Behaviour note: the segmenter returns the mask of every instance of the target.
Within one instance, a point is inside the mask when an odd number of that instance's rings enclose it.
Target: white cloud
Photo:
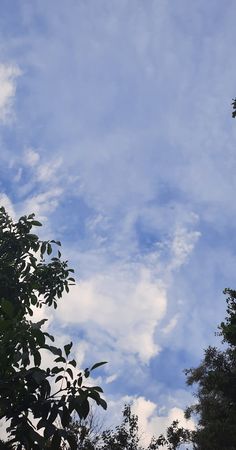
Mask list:
[[[157,354],[159,350],[159,346],[154,342],[154,334],[156,326],[165,314],[167,301],[165,289],[162,285],[152,279],[152,275],[149,270],[137,267],[133,274],[126,269],[116,266],[112,270],[104,275],[97,275],[90,279],[82,282],[73,288],[66,302],[59,303],[58,312],[59,316],[64,322],[71,323],[76,323],[82,326],[90,322],[101,329],[114,340],[117,351],[122,353],[137,354],[142,362],[148,362],[150,358]]]
[[[37,152],[33,149],[30,148],[26,150],[24,154],[24,160],[25,164],[31,166],[29,167],[34,167],[39,162],[40,158],[40,156],[38,152]]]
[[[89,354],[98,355],[113,362],[111,370],[119,371],[118,366],[122,366],[125,358],[128,370],[135,364],[148,364],[153,357],[158,355],[161,350],[164,336],[171,333],[178,325],[178,320],[182,304],[171,305],[175,310],[174,317],[168,301],[168,292],[174,278],[175,271],[183,265],[193,250],[198,238],[198,232],[188,232],[186,228],[173,233],[173,237],[168,246],[171,250],[169,257],[165,263],[162,259],[158,250],[144,257],[138,262],[112,263],[108,256],[104,258],[104,254],[99,257],[95,254],[95,261],[89,259],[89,263],[91,273],[86,275],[76,286],[72,287],[66,301],[60,303],[56,314],[61,322],[68,325],[78,326],[85,331],[87,343],[86,349]],[[163,328],[162,321],[168,322]],[[170,310],[167,317],[167,305]],[[161,333],[156,334],[158,327]]]
[[[105,379],[105,383],[108,384],[112,383],[114,381],[118,378],[118,374],[113,374],[109,376]]]
[[[15,79],[22,73],[17,66],[8,64],[0,64],[0,121],[5,122],[11,118],[12,112],[12,105],[16,90],[16,84]]]
[[[58,169],[59,169],[63,162],[63,160],[62,158],[58,158],[51,161],[48,163],[42,164],[38,166],[37,171],[37,177],[39,182],[52,182],[55,178],[57,175],[56,173]]]
[[[162,434],[166,434],[167,427],[171,425],[174,420],[179,420],[179,426],[193,430],[195,429],[195,423],[191,420],[186,420],[184,416],[184,410],[178,406],[173,406],[168,409],[157,404],[143,396],[133,396],[127,395],[117,399],[108,399],[108,408],[109,416],[106,421],[105,427],[114,427],[122,421],[121,412],[125,404],[130,404],[132,413],[138,416],[138,421],[140,441],[143,446],[148,446],[153,436],[157,437]],[[177,405],[175,399],[173,399],[173,405]],[[167,450],[165,446],[162,450]]]
[[[61,196],[63,192],[62,188],[56,187],[58,188],[52,188],[47,191],[38,194],[34,196],[30,197],[26,199],[22,206],[26,213],[30,213],[34,212],[40,220],[47,220],[47,213],[53,212],[58,205]]]
[[[183,265],[189,256],[192,252],[197,241],[202,234],[198,231],[192,231],[190,232],[185,228],[182,227],[177,229],[175,233],[174,238],[171,244],[171,250],[173,255],[170,267],[172,270],[177,268]]]
[[[177,314],[173,317],[172,317],[168,324],[162,329],[162,331],[164,334],[168,334],[172,332],[176,326],[178,322],[179,316],[179,314]]]
[[[174,420],[178,420],[180,426],[193,430],[195,427],[193,420],[186,420],[184,416],[184,412],[181,408],[173,407],[169,410],[168,415],[162,415],[158,414],[157,409],[157,405],[153,402],[142,397],[138,397],[133,400],[132,405],[132,409],[133,413],[138,415],[139,421],[140,430],[142,433],[142,439],[144,444],[148,445],[153,435],[157,437],[161,434],[165,434],[167,427],[171,425]]]
[[[208,8],[202,0],[200,7],[185,1],[173,8],[165,0],[143,4],[139,9],[130,1],[116,2],[103,10],[79,4],[74,6],[73,13],[61,3],[53,15],[54,4],[43,5],[37,1],[37,11],[45,20],[45,33],[38,33],[38,27],[31,26],[30,40],[24,38],[24,60],[33,70],[25,80],[27,94],[18,99],[22,106],[22,114],[18,129],[25,125],[31,130],[23,135],[23,146],[31,139],[39,145],[50,142],[53,147],[47,149],[51,160],[39,159],[39,152],[29,148],[27,164],[34,169],[34,182],[41,184],[41,190],[34,192],[33,181],[19,191],[23,195],[22,212],[35,212],[45,221],[57,207],[60,220],[65,212],[58,208],[68,180],[72,181],[70,194],[74,196],[65,221],[65,231],[69,216],[74,219],[73,242],[68,252],[81,254],[77,237],[84,225],[91,234],[86,235],[83,243],[86,254],[81,257],[80,267],[86,274],[70,296],[61,303],[60,319],[85,330],[86,337],[78,348],[79,359],[84,362],[86,355],[108,353],[113,358],[118,353],[119,364],[127,353],[126,363],[148,362],[162,347],[162,337],[156,334],[157,328],[170,337],[169,345],[172,349],[179,338],[178,318],[185,317],[181,313],[184,308],[190,312],[182,327],[182,339],[179,348],[196,350],[209,335],[203,329],[205,316],[210,317],[207,329],[211,328],[215,309],[203,299],[211,292],[214,298],[219,270],[214,261],[227,261],[229,253],[223,254],[218,248],[228,235],[214,243],[206,268],[205,277],[201,276],[202,261],[198,258],[192,267],[192,279],[186,277],[187,263],[193,264],[191,257],[200,234],[186,218],[191,210],[198,211],[202,228],[207,223],[215,230],[234,222],[235,162],[234,133],[230,120],[230,105],[226,114],[226,104],[234,94],[234,61],[230,56],[233,46],[235,6],[229,9],[222,20],[228,20],[224,37],[215,25],[210,29],[207,22],[215,15],[201,14],[201,8]],[[10,113],[15,87],[14,76],[5,72],[5,86],[0,106],[4,117]],[[80,215],[80,198],[92,211],[78,228],[76,220]],[[235,265],[235,257],[232,252],[230,262],[221,279],[222,285],[233,278],[232,269]],[[183,25],[182,17],[183,5],[187,7],[190,21]],[[28,22],[33,26],[36,12],[34,8],[30,7]],[[23,181],[24,174],[19,171],[15,181]],[[57,232],[57,218],[54,214],[55,222],[49,226]],[[158,252],[153,251],[152,242],[159,242]],[[206,260],[206,250],[202,249],[201,259]],[[168,295],[172,284],[175,296]],[[174,342],[171,334],[174,329],[177,335]],[[120,264],[113,263],[118,254]],[[208,229],[202,246],[206,245]],[[179,271],[183,267],[181,282]],[[117,372],[117,365],[110,368]],[[204,290],[207,282],[207,295]]]

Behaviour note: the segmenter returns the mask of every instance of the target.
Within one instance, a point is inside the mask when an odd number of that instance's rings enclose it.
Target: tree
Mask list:
[[[151,442],[145,447],[143,447],[142,438],[139,431],[138,416],[132,413],[131,405],[124,405],[124,408],[122,414],[123,417],[121,423],[114,428],[116,429],[107,429],[101,432],[101,425],[97,426],[98,423],[95,416],[91,416],[82,422],[75,421],[71,428],[72,432],[77,440],[77,450],[158,450],[164,447],[169,450],[175,450],[180,448],[183,443],[190,442],[191,432],[178,426],[178,421],[174,421],[172,425],[167,428],[166,437],[161,434],[158,438],[152,437]]]
[[[174,421],[172,425],[167,428],[166,437],[161,435],[157,438],[153,436],[149,445],[144,448],[141,442],[142,440],[139,431],[138,420],[138,416],[132,413],[131,406],[126,404],[123,411],[123,418],[122,423],[113,430],[107,430],[102,433],[101,445],[100,450],[157,450],[164,447],[170,450],[177,450],[183,443],[190,442],[190,432],[178,426],[178,420]]]
[[[140,445],[140,441],[138,423],[138,416],[133,414],[132,414],[130,405],[125,405],[123,412],[123,418],[122,423],[115,428],[115,430],[107,430],[102,433],[102,450],[142,450],[142,447]]]
[[[91,371],[105,363],[98,363],[83,372],[78,369],[76,361],[70,358],[72,343],[67,344],[61,349],[53,345],[54,337],[42,329],[46,319],[33,323],[34,308],[40,308],[44,305],[55,308],[64,291],[69,292],[69,286],[74,283],[73,270],[68,267],[68,262],[62,260],[60,250],[55,254],[55,247],[62,245],[57,241],[41,241],[37,235],[32,233],[32,227],[41,226],[41,223],[35,220],[34,214],[23,216],[16,222],[11,219],[3,207],[0,210],[0,369],[0,418],[8,421],[8,431],[10,435],[9,445],[18,450],[37,450],[44,449],[49,445],[51,449],[58,450],[63,442],[67,442],[72,450],[76,448],[76,442],[69,428],[73,412],[77,413],[81,419],[86,418],[89,412],[90,406],[89,399],[93,400],[99,405],[106,409],[106,401],[99,395],[103,391],[99,386],[89,387],[84,386],[84,379],[88,378]],[[43,370],[41,362],[41,351],[45,349],[54,356],[55,366]]]
[[[192,434],[192,441],[194,445],[194,449],[203,450],[232,450],[236,448],[236,291],[227,288],[224,292],[228,295],[227,302],[227,315],[225,321],[221,322],[219,334],[223,337],[224,349],[220,350],[214,347],[208,347],[205,353],[203,360],[197,368],[193,368],[186,371],[188,385],[197,384],[197,390],[195,394],[198,402],[186,409],[186,418],[195,414],[198,420],[198,424],[196,429]]]

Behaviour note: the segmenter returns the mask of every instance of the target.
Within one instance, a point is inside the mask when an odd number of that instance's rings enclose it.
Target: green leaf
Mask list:
[[[52,247],[50,243],[48,243],[47,248],[47,253],[49,256],[52,252]]]
[[[103,361],[105,362],[100,362],[93,365],[90,370],[92,371],[93,370],[103,365],[107,364],[107,361]]]
[[[32,220],[34,221],[31,221],[31,224],[34,226],[42,226],[42,223],[36,220]]]
[[[8,300],[3,299],[2,301],[1,299],[1,308],[5,314],[6,314],[8,318],[12,318],[14,314],[14,308],[11,302]]]
[[[41,255],[43,256],[46,250],[46,245],[48,244],[44,241],[43,240],[41,247]]]

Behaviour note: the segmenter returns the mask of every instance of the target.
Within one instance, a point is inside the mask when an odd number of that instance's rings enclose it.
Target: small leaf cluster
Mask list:
[[[235,118],[236,116],[236,97],[234,100],[233,98],[232,105],[233,106],[232,117]]]
[[[50,448],[56,450],[61,448],[61,442],[67,442],[72,449],[76,449],[76,441],[68,429],[73,412],[77,413],[80,418],[86,418],[90,408],[89,399],[94,400],[99,405],[106,409],[106,402],[100,395],[103,391],[99,386],[85,387],[84,380],[89,376],[90,371],[105,363],[98,363],[83,372],[78,371],[76,361],[69,358],[71,351],[72,343],[65,345],[63,350],[53,345],[54,337],[42,329],[47,319],[36,322],[32,321],[35,308],[41,308],[43,304],[55,308],[64,291],[69,292],[69,286],[76,281],[70,274],[74,271],[68,267],[68,261],[63,261],[59,249],[55,255],[54,248],[62,245],[57,241],[42,241],[36,234],[32,233],[32,228],[41,226],[41,223],[35,220],[34,214],[22,216],[16,223],[10,218],[4,208],[0,208],[0,368],[0,419],[5,419],[9,421],[8,431],[10,435],[10,443],[16,450],[40,450],[46,448],[46,444],[50,441]],[[46,350],[54,356],[55,365],[44,370],[41,366],[41,350]]]

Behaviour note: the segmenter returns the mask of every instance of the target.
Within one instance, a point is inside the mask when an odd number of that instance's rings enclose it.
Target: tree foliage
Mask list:
[[[157,450],[162,449],[175,450],[180,448],[183,443],[190,442],[190,432],[179,426],[178,421],[174,421],[172,425],[166,429],[166,438],[163,434],[158,437],[153,437],[148,445],[144,446],[143,441],[143,436],[139,429],[139,420],[137,415],[131,412],[133,411],[130,404],[124,406],[121,423],[113,429],[112,428],[101,431],[101,427],[97,425],[96,417],[93,416],[88,419],[81,421],[75,421],[71,426],[71,430],[77,440],[77,450]]]
[[[54,345],[54,337],[42,329],[46,319],[37,322],[33,321],[34,308],[40,308],[44,305],[56,308],[58,300],[62,297],[64,291],[69,292],[69,286],[74,283],[73,270],[68,267],[68,262],[61,259],[60,242],[56,241],[42,241],[36,234],[32,233],[32,228],[42,224],[35,220],[34,214],[21,217],[16,223],[11,219],[3,207],[0,210],[0,369],[0,419],[7,420],[11,446],[18,450],[43,449],[47,447],[47,442],[50,442],[50,448],[56,450],[60,448],[63,441],[68,443],[72,450],[76,448],[76,442],[72,432],[68,429],[73,412],[77,413],[80,418],[86,418],[89,412],[91,399],[106,409],[106,401],[101,397],[102,389],[97,386],[87,388],[83,381],[90,376],[90,371],[105,363],[98,363],[83,372],[77,368],[77,362],[70,357],[72,343],[65,345],[63,349]],[[41,350],[47,350],[54,358],[55,366],[42,369],[41,358]]]
[[[192,434],[192,439],[194,444],[194,448],[201,450],[232,450],[236,448],[236,291],[227,288],[224,293],[228,295],[227,302],[227,315],[225,321],[221,322],[219,334],[223,337],[224,349],[220,350],[214,347],[208,347],[205,352],[204,359],[198,367],[190,369],[186,371],[188,385],[197,385],[196,398],[198,402],[186,409],[186,416],[189,417],[195,413],[198,420],[198,425],[196,429]]]
[[[236,116],[236,97],[234,100],[233,98],[232,107],[233,105],[232,117],[235,118]]]

